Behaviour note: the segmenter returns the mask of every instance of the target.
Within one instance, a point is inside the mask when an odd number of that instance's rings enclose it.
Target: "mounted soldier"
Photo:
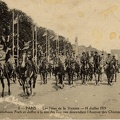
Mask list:
[[[0,45],[0,78],[2,86],[2,97],[4,97],[4,90],[5,86],[4,83],[4,79],[5,77],[7,79],[8,91],[9,96],[11,94],[10,89],[10,81],[11,69],[10,71],[9,67],[5,62],[6,53],[4,49],[4,46],[2,45]]]
[[[32,65],[34,72],[34,74],[37,74],[37,63],[35,63],[35,61],[33,57],[32,58],[32,54],[30,50],[28,50],[27,53],[27,60],[32,63],[29,64],[33,64]]]
[[[94,71],[95,73],[98,68],[100,63],[100,57],[97,51],[96,50],[94,57]]]
[[[86,52],[83,52],[81,57],[80,61],[82,65],[82,67],[85,63],[86,60],[88,63],[87,57],[85,53]]]
[[[89,73],[89,69],[88,58],[87,54],[84,52],[83,51],[81,58],[81,72],[82,84],[86,84],[87,86],[87,78]]]
[[[80,74],[80,59],[77,55],[75,61],[75,71],[77,75],[77,80],[79,78]]]
[[[111,61],[113,64],[114,69],[115,69],[114,73],[115,77],[115,81],[116,83],[117,75],[118,71],[119,73],[118,62],[115,56],[116,55],[113,55]]]
[[[89,57],[89,80],[92,80],[93,79],[94,69],[94,55],[92,50],[91,53]]]
[[[106,64],[108,65],[111,61],[112,60],[111,55],[109,52],[108,55],[106,59]]]
[[[44,55],[43,58],[40,69],[41,75],[41,77],[45,85],[47,83],[47,79],[48,71],[48,61],[46,57]]]
[[[96,50],[94,57],[94,69],[95,81],[95,85],[99,85],[100,81],[100,77],[102,73],[102,68],[100,63],[101,61],[100,56]]]

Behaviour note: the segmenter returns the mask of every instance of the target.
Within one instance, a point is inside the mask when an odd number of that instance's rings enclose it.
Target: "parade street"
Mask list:
[[[113,86],[107,85],[107,80],[105,75],[104,78],[101,82],[99,86],[95,86],[95,81],[89,81],[87,85],[83,85],[81,84],[81,80],[74,80],[74,84],[72,85],[68,85],[68,81],[64,81],[64,88],[62,89],[55,84],[55,80],[54,76],[48,79],[48,83],[44,85],[40,79],[40,76],[38,76],[35,89],[33,89],[33,93],[31,96],[27,97],[23,92],[22,88],[16,80],[16,84],[11,81],[11,94],[9,97],[7,94],[7,84],[5,87],[5,96],[4,98],[0,97],[0,114],[1,118],[7,119],[18,118],[70,118],[99,118],[119,118],[119,113],[111,114],[111,110],[113,111],[117,111],[119,112],[120,100],[120,79],[119,81],[120,75],[118,74],[117,82],[113,82]],[[67,111],[76,111],[76,113],[63,113],[63,111],[62,110],[57,112],[56,113],[52,112],[50,114],[50,111],[60,108],[60,106],[63,110],[63,108],[67,109]],[[47,110],[48,109],[49,113],[38,113],[38,114],[33,112],[31,113],[21,113],[20,110],[23,111],[38,110],[43,111]],[[14,112],[14,114],[8,113],[10,114],[1,114],[1,111],[5,111]],[[87,110],[92,110],[92,112],[88,113],[83,112]],[[101,111],[105,113],[95,113],[91,113],[96,111],[98,112]],[[77,113],[77,112],[79,108],[80,113]]]

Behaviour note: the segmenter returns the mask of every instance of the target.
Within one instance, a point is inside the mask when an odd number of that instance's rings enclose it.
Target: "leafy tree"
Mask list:
[[[24,43],[29,41],[31,42],[30,44],[30,48],[32,51],[32,47],[33,35],[32,36],[34,22],[33,21],[31,18],[32,17],[27,16],[27,14],[21,11],[16,9],[12,9],[10,10],[5,2],[1,1],[0,2],[0,35],[1,37],[3,28],[5,28],[9,29],[10,33],[10,38],[12,41],[13,33],[12,35],[13,18],[13,10],[14,12],[14,20],[17,16],[18,17],[19,23],[19,43],[20,49],[23,49],[24,45]],[[55,39],[56,35],[54,31],[50,30],[43,27],[38,27],[37,25],[37,34],[38,46],[41,46],[42,48],[42,50],[45,54],[46,48],[46,37],[42,35],[46,32],[47,29],[47,39],[49,40],[49,53],[52,54],[50,53],[55,53],[56,47],[56,41]],[[64,48],[66,48],[66,52],[70,51],[71,49],[72,51],[72,45],[70,43],[66,42],[65,38],[63,36],[59,36],[59,49],[63,54],[64,52]],[[15,33],[17,33],[17,27],[15,24]],[[15,37],[15,46],[16,44],[16,35]],[[39,54],[39,49],[38,52]]]

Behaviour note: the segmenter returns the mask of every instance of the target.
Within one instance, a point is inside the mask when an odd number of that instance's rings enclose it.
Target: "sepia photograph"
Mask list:
[[[0,0],[0,119],[120,119],[120,6],[120,0]]]

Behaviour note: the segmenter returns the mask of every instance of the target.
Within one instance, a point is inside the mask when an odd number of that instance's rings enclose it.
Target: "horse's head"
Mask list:
[[[21,67],[24,68],[26,63],[27,57],[26,52],[23,52],[23,53],[19,61]]]

